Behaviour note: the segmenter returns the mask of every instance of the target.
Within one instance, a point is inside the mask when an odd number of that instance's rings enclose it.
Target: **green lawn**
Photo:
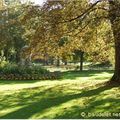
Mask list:
[[[113,71],[85,71],[83,72],[63,72],[63,77],[61,80],[57,80],[31,81],[0,81],[0,118],[3,119],[12,119],[16,118],[16,119],[45,118],[79,118],[101,118],[97,116],[101,113],[104,114],[102,118],[114,118],[120,118],[120,115],[116,114],[120,112],[120,87],[106,86],[103,83],[109,80],[109,79],[112,75]],[[107,113],[112,114],[107,117]],[[94,113],[97,115],[92,115]]]

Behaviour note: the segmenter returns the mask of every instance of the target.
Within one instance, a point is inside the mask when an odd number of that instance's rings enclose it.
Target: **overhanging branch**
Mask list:
[[[91,9],[95,6],[96,6],[98,2],[101,2],[99,1],[98,1],[93,4],[81,14],[74,18],[67,20],[66,20],[62,22],[59,23],[61,23],[70,22],[82,17],[87,14],[88,14]]]

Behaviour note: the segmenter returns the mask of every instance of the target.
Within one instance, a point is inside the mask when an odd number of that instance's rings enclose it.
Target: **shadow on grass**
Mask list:
[[[108,98],[108,99],[96,101],[95,99],[90,105],[85,108],[81,108],[80,106],[74,106],[69,109],[68,109],[61,114],[62,115],[58,115],[54,118],[59,119],[63,119],[61,118],[68,119],[80,119],[84,118],[89,119],[87,118],[92,119],[108,119],[106,118],[111,119],[109,118],[113,119],[117,119],[120,118],[120,115],[118,115],[120,110],[119,110],[117,106],[119,106],[120,105],[119,103],[120,99]],[[106,107],[103,107],[106,103],[108,103],[109,100],[110,105]],[[84,113],[84,116],[80,114]],[[100,107],[98,106],[102,106]]]
[[[98,79],[102,80],[103,79],[104,81],[104,73],[107,73],[112,74],[113,72],[113,70],[87,70],[83,71],[70,71],[62,72],[63,78],[64,79],[69,79],[73,80],[77,78],[77,77],[81,77],[82,79],[82,76],[84,80],[84,77],[94,77],[92,76],[96,77],[98,74],[102,74],[103,72],[103,76],[101,78],[99,77],[95,79],[100,80]],[[105,77],[108,78],[110,77]]]
[[[37,94],[33,94],[33,95],[30,99],[29,97],[25,99],[24,98],[23,93],[22,95],[19,93],[20,101],[18,102],[24,103],[22,107],[21,105],[21,108],[17,110],[4,115],[0,117],[2,119],[27,119],[34,115],[38,113],[41,114],[47,109],[49,108],[49,109],[53,107],[57,107],[62,104],[65,103],[66,103],[72,100],[85,98],[86,97],[92,97],[92,101],[88,101],[88,104],[86,108],[82,108],[81,106],[74,106],[73,108],[69,109],[66,110],[66,109],[62,112],[58,113],[53,117],[56,118],[82,118],[82,116],[80,114],[81,112],[86,111],[90,111],[96,107],[101,105],[102,103],[103,105],[109,102],[115,103],[119,101],[113,98],[111,100],[109,99],[102,100],[102,97],[101,100],[95,100],[96,96],[103,92],[112,88],[114,87],[110,86],[102,86],[95,89],[89,90],[85,90],[78,92],[80,93],[74,94],[65,94],[54,93],[56,92],[55,90],[56,88],[52,90],[49,89],[42,92],[38,92]],[[52,92],[56,95],[54,96],[45,97],[44,94],[49,93],[50,93]],[[45,116],[42,118],[52,118],[49,116]],[[109,109],[107,108],[102,108],[107,111]],[[41,99],[38,99],[35,97],[40,97],[41,95]],[[34,103],[34,99],[37,99],[35,102]],[[26,102],[26,101],[31,101],[27,103]],[[9,103],[10,102],[6,103],[9,104]],[[120,104],[116,103],[119,105],[120,105]],[[12,97],[14,97],[13,95]]]
[[[31,83],[29,84],[34,83],[39,81],[37,80],[0,80],[0,85],[3,85],[8,84],[6,85],[11,84],[26,84],[27,82],[27,84]]]

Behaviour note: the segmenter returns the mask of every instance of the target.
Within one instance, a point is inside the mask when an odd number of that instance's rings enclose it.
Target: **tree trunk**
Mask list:
[[[9,51],[7,47],[4,49],[4,55],[6,59],[6,61],[8,61],[9,53],[8,54]]]
[[[64,65],[67,65],[67,60],[65,60],[64,63]]]
[[[83,60],[84,52],[81,51],[80,54],[80,71],[83,71]]]
[[[114,39],[115,45],[115,69],[113,77],[110,79],[113,81],[120,82],[120,17],[119,19],[120,15],[120,4],[117,0],[115,1],[109,1],[110,7],[109,17],[110,19],[111,25],[113,32]]]
[[[58,55],[57,62],[56,66],[59,67],[60,65],[60,59]]]
[[[18,63],[20,62],[20,50],[18,50],[17,49],[16,54],[15,62]]]
[[[50,57],[50,64],[53,65],[54,65],[54,58],[52,57]]]

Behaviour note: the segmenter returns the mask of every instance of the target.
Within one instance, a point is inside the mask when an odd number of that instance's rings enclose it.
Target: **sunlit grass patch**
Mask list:
[[[120,102],[119,104],[120,96],[120,88],[118,87],[106,86],[102,84],[110,79],[103,79],[106,77],[110,78],[112,75],[112,71],[99,71],[85,72],[85,71],[81,73],[79,72],[67,72],[63,73],[63,78],[64,79],[51,81],[52,80],[44,81],[36,81],[32,82],[24,81],[12,81],[10,84],[10,81],[4,81],[0,81],[0,118],[9,119],[14,119],[12,118],[21,119],[42,118],[62,118],[60,119],[69,118],[97,118],[94,116],[82,116],[81,113],[85,111],[85,114],[91,113],[108,112],[112,113],[113,112],[119,112],[120,108]],[[119,117],[111,116],[110,118],[117,118]],[[102,118],[108,118],[110,117],[99,117]],[[88,79],[83,79],[88,76]],[[99,78],[98,80],[96,79]]]

